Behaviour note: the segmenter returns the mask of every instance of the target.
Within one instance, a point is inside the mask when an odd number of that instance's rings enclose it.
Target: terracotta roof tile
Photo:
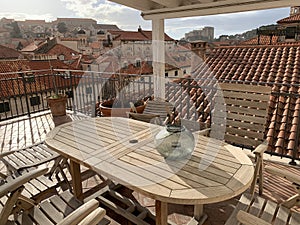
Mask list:
[[[209,123],[211,119],[210,114],[210,100],[215,93],[210,90],[202,90],[205,86],[212,87],[216,80],[220,82],[236,81],[263,82],[272,87],[272,96],[270,96],[270,101],[269,110],[267,118],[267,129],[265,134],[270,143],[268,151],[290,155],[291,151],[295,144],[295,137],[299,123],[300,97],[296,94],[300,93],[299,79],[300,63],[300,45],[295,43],[294,45],[250,46],[223,47],[214,49],[207,58],[205,62],[196,66],[191,75],[198,82],[198,86],[191,88],[189,92],[191,100],[194,102],[193,107],[197,109],[199,120],[203,122]],[[278,97],[275,93],[280,91],[282,96]],[[174,96],[173,93],[169,92],[167,96]],[[180,82],[188,84],[185,79]],[[294,93],[294,95],[289,95],[289,93]],[[296,149],[300,150],[299,145]]]
[[[240,43],[240,45],[269,45],[273,44],[278,43],[278,36],[269,36],[261,35],[259,38],[258,36],[251,39],[249,39]]]
[[[26,93],[32,93],[40,91],[54,88],[53,81],[49,77],[41,76],[39,75],[51,74],[51,66],[55,69],[75,69],[63,63],[59,60],[43,61],[16,60],[15,60],[4,60],[0,62],[0,75],[1,73],[0,86],[1,91],[0,93],[0,97],[4,97],[24,94],[26,89]],[[29,82],[25,84],[25,88],[21,83],[19,78],[23,75],[20,74],[21,71],[33,71],[30,75],[34,76],[36,82]],[[58,88],[62,85],[71,85],[71,79],[65,79],[60,76],[56,76],[56,84]],[[78,75],[76,78],[72,79],[73,84],[78,83],[80,79],[81,73],[74,73]]]
[[[22,54],[15,50],[11,48],[10,48],[0,45],[0,59],[17,59],[23,56],[22,55]]]
[[[145,31],[143,30],[139,32],[140,31],[132,31],[110,30],[109,32],[113,35],[114,39],[114,40],[129,41],[147,41],[152,40],[152,31]],[[174,39],[170,38],[166,33],[165,36],[165,41],[170,41]]]
[[[296,14],[295,14],[288,17],[282,19],[276,22],[279,24],[295,23],[300,23],[300,13]]]
[[[61,44],[55,44],[49,51],[45,52],[45,54],[52,55],[58,55],[56,56],[64,55],[64,60],[70,60],[74,59],[74,56],[79,56],[79,52],[76,51]]]

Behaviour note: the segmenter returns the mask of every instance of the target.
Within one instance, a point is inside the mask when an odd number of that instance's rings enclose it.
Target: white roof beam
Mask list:
[[[173,8],[166,8],[158,9],[154,10],[144,11],[142,13],[143,18],[147,20],[150,19],[165,19],[176,18],[197,16],[214,15],[219,14],[240,12],[247,11],[267,9],[275,8],[288,7],[292,6],[299,5],[299,0],[224,0],[220,1],[212,2],[195,4]]]
[[[129,7],[139,10],[143,11],[156,9],[161,8],[162,8],[162,6],[153,1],[149,0],[110,0],[113,2]],[[157,2],[159,2],[158,0]]]
[[[163,6],[171,8],[180,6],[182,4],[181,2],[183,1],[179,0],[152,0],[152,1],[157,3]]]

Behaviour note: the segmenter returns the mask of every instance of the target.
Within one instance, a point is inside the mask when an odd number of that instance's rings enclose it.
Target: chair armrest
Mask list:
[[[1,197],[15,190],[16,190],[24,184],[31,180],[32,179],[45,174],[48,170],[48,168],[42,168],[44,169],[39,168],[39,169],[29,171],[14,179],[12,179],[8,182],[0,186],[0,197]]]
[[[104,217],[106,213],[105,209],[99,208],[99,202],[95,199],[91,199],[91,200],[87,202],[78,208],[73,212],[66,217],[60,222],[56,225],[74,225],[78,224],[83,221],[90,221],[97,222],[96,224]]]
[[[148,122],[148,124],[151,120],[151,119],[155,118],[159,118],[160,116],[156,114],[149,114],[135,113],[129,112],[128,114],[129,118],[130,118],[141,121]]]
[[[266,171],[270,173],[284,178],[293,183],[298,184],[296,185],[300,186],[300,176],[288,171],[280,169],[276,167],[270,166],[266,166],[265,168],[265,172]]]
[[[137,111],[136,107],[135,107],[133,102],[131,102],[129,103],[131,108],[132,112],[137,113]]]
[[[0,178],[5,179],[7,178],[7,175],[6,175],[1,172],[0,173]]]
[[[209,134],[211,130],[211,128],[207,128],[199,131],[193,132],[196,134],[205,136],[209,136]]]
[[[244,211],[240,210],[237,215],[237,217],[238,221],[245,225],[271,225],[271,224],[259,218]]]
[[[255,155],[259,155],[262,156],[267,149],[268,147],[268,143],[269,142],[265,141],[264,142],[257,146],[253,151],[253,152]]]
[[[85,224],[93,225],[97,225],[104,217],[106,213],[105,209],[99,207],[96,209],[91,213],[77,225],[87,225]]]
[[[4,157],[14,153],[17,151],[15,150],[11,151],[9,151],[1,153],[0,156],[0,160]]]

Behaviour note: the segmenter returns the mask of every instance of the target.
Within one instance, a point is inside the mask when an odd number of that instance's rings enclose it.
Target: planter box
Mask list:
[[[131,108],[122,108],[114,107],[113,102],[114,101],[106,101],[100,104],[100,108],[102,116],[107,117],[128,117],[127,113],[130,112],[132,112]],[[144,104],[144,105],[136,107],[138,113],[143,113],[143,112],[145,108],[146,104]]]

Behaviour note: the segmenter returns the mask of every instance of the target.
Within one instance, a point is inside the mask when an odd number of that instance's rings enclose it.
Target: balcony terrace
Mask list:
[[[1,114],[5,116],[0,123],[1,148],[1,152],[9,151],[19,149],[44,140],[47,133],[55,127],[67,122],[84,119],[87,117],[101,116],[101,113],[97,113],[97,108],[99,99],[98,95],[94,94],[93,90],[102,90],[104,83],[108,80],[94,76],[89,76],[92,72],[85,76],[80,75],[81,80],[75,89],[69,84],[59,83],[58,87],[61,93],[69,93],[73,92],[69,97],[67,115],[59,117],[53,118],[46,103],[42,104],[42,100],[39,105],[29,104],[30,99],[33,95],[42,97],[54,91],[53,87],[43,91],[39,90],[37,85],[48,80],[66,80],[60,73],[41,75],[36,77],[34,88],[21,89],[17,89],[17,93],[12,93],[1,102],[8,102],[13,105],[23,101],[23,108],[15,111],[6,111]],[[183,118],[198,122],[210,123],[212,116],[211,106],[207,103],[207,99],[213,99],[208,97],[213,91],[207,89],[212,87],[211,84],[217,81],[212,80],[204,86],[201,80],[192,80],[186,77],[180,79],[176,78],[174,82],[166,82],[166,96],[170,96],[169,101],[173,103]],[[299,97],[297,94],[273,92],[270,101],[273,111],[269,111],[269,124],[273,123],[271,119],[280,117],[283,121],[292,119],[295,113],[299,113],[297,101]],[[281,202],[296,193],[292,185],[282,179],[264,172],[265,179],[263,196],[277,202]],[[265,164],[274,166],[294,173],[299,175],[300,170],[298,165],[293,166],[288,163],[299,164],[299,159],[298,148],[295,148],[295,153],[287,151],[276,152],[276,146],[270,146],[265,156]],[[223,224],[232,212],[238,200],[239,196],[229,200],[218,203],[205,205],[205,210],[208,215],[208,219],[204,225],[216,225]],[[134,79],[126,86],[124,96],[130,95],[130,99],[136,99],[153,94],[151,76],[146,76],[141,79],[137,75],[138,79]],[[190,220],[193,214],[193,206],[185,205],[171,205],[169,208],[169,220],[176,224],[184,224]],[[155,212],[155,204],[153,200],[141,194],[132,191],[126,188],[122,188],[122,194],[148,208],[151,212]],[[126,219],[108,211],[107,218],[112,221],[111,224],[127,224]],[[97,184],[101,182],[97,177],[92,177],[84,181],[83,186],[85,190],[89,190]],[[2,80],[2,89],[4,86],[7,90],[11,90],[12,82]],[[273,132],[270,140],[280,139],[277,135],[283,130],[278,129],[277,132]],[[203,100],[196,107],[193,102],[194,98]],[[285,111],[286,118],[282,119],[284,116],[278,114],[285,110],[290,109],[290,111]],[[253,157],[251,151],[245,150],[250,157]],[[104,101],[104,93],[100,91],[102,101]],[[72,78],[72,73],[67,73],[71,75],[70,81],[78,78]],[[289,137],[289,135],[282,135],[283,139]],[[279,123],[282,124],[281,120],[274,120]],[[290,130],[286,128],[286,133]],[[298,139],[294,141],[298,144]],[[4,165],[1,170],[5,170]],[[298,128],[293,130],[297,132]],[[289,140],[283,140],[289,143]]]
[[[30,117],[26,116],[3,121],[0,123],[1,141],[2,151],[7,151],[19,149],[37,142],[43,141],[47,133],[57,125],[76,120],[85,119],[86,115],[69,111],[67,115],[52,119],[53,118],[49,110],[37,113],[33,113]],[[264,176],[265,180],[263,196],[276,202],[281,202],[296,193],[292,185],[284,179],[271,175],[264,171]],[[238,201],[239,196],[235,197],[235,198],[219,203],[205,205],[205,211],[208,215],[208,220],[203,224],[208,225],[220,225],[225,223]],[[175,224],[186,224],[193,216],[193,205],[169,205],[169,220]],[[267,154],[265,156],[265,165],[271,165],[284,170],[299,174],[300,170],[299,166],[293,166],[289,165],[289,159],[276,156],[271,156]],[[121,193],[125,196],[135,201],[148,208],[151,212],[155,212],[155,201],[141,194],[122,187]],[[106,217],[110,220],[112,225],[127,224],[127,220],[111,212],[109,210]],[[101,182],[98,177],[91,177],[83,182],[83,187],[85,192]],[[1,170],[5,172],[5,167],[1,163]],[[253,156],[250,151],[246,153],[252,158]],[[300,208],[296,209],[300,211]]]

